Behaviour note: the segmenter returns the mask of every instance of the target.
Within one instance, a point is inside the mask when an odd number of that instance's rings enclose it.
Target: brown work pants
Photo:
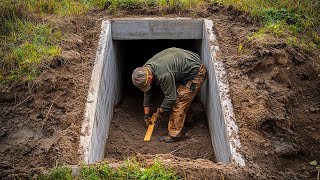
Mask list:
[[[175,138],[179,137],[181,136],[181,132],[185,121],[187,111],[192,102],[192,101],[199,91],[202,85],[206,78],[206,69],[204,65],[201,65],[199,69],[198,73],[193,79],[186,81],[188,82],[184,85],[180,84],[177,89],[177,98],[176,103],[173,107],[169,120],[168,126],[169,136]]]

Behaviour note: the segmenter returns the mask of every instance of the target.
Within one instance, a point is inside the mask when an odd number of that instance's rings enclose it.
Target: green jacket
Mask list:
[[[201,64],[199,55],[190,51],[185,50],[177,48],[169,48],[160,52],[147,61],[144,66],[148,66],[151,70],[154,76],[154,82],[160,86],[165,96],[161,106],[165,111],[169,111],[173,106],[176,102],[177,94],[176,90],[179,83],[183,83],[192,78],[196,75]],[[144,106],[151,106],[151,90],[144,93]]]

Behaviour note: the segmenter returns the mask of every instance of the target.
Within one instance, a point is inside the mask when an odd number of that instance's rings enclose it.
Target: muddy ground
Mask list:
[[[257,30],[259,24],[250,19],[248,15],[230,8],[226,8],[215,5],[209,5],[191,16],[211,18],[214,22],[214,28],[217,35],[221,52],[218,59],[224,62],[228,72],[232,100],[242,146],[241,150],[246,160],[246,168],[240,168],[233,165],[228,166],[216,175],[211,173],[220,168],[214,164],[202,163],[195,160],[171,157],[179,168],[192,175],[189,179],[199,179],[205,177],[222,178],[220,173],[229,175],[225,179],[316,179],[317,171],[315,166],[310,166],[308,162],[314,160],[320,161],[320,100],[319,91],[320,81],[316,67],[319,62],[319,52],[306,52],[298,48],[288,47],[284,40],[271,38],[266,42],[255,41],[249,44],[245,43],[246,36]],[[50,22],[61,28],[65,34],[65,39],[62,44],[63,55],[44,68],[43,72],[35,84],[16,87],[9,93],[0,93],[0,179],[26,178],[43,171],[56,165],[80,163],[78,157],[79,135],[91,70],[93,65],[100,27],[101,20],[111,18],[103,12],[93,12],[92,14],[76,17],[64,17],[59,19],[44,16],[42,20]],[[123,12],[122,17],[143,16],[161,16],[162,13],[148,10],[139,11]],[[244,44],[244,51],[238,51],[240,42]],[[179,16],[190,17],[189,12],[179,14]],[[152,159],[153,155],[145,157]],[[170,17],[177,17],[171,13]]]

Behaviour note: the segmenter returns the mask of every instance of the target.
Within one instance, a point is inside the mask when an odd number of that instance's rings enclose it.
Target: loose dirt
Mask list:
[[[115,121],[112,125],[115,129],[121,129],[123,124],[129,127],[129,124],[120,123],[121,117],[132,123],[137,131],[130,132],[130,128],[122,129],[126,132],[133,133],[134,141],[142,141],[136,144],[130,144],[131,149],[124,147],[119,148],[107,149],[107,154],[115,160],[140,153],[169,153],[175,150],[170,157],[164,156],[169,161],[174,162],[179,172],[185,172],[190,179],[197,179],[214,177],[230,179],[316,179],[317,173],[315,166],[310,166],[308,162],[315,160],[320,163],[320,98],[319,94],[320,82],[317,69],[319,62],[319,52],[308,53],[298,48],[287,47],[284,39],[275,39],[271,38],[266,42],[256,41],[250,44],[246,44],[246,36],[258,30],[259,24],[249,19],[248,15],[230,8],[226,8],[215,5],[209,5],[193,15],[212,19],[215,23],[214,27],[221,51],[218,60],[223,61],[228,72],[232,100],[242,146],[241,150],[246,160],[246,167],[242,168],[235,166],[222,167],[228,176],[213,176],[212,172],[221,173],[217,169],[222,168],[213,163],[199,161],[192,158],[205,158],[213,160],[214,156],[202,152],[210,152],[196,149],[182,148],[183,144],[176,143],[168,146],[161,144],[163,152],[145,145],[142,140],[145,132],[140,106],[134,106],[136,114],[135,120],[131,117],[133,112],[125,111],[128,102],[124,101],[115,111],[115,116],[119,117],[119,121]],[[94,60],[101,20],[110,18],[103,12],[93,12],[94,15],[56,19],[51,17],[46,17],[42,20],[55,24],[62,29],[66,37],[62,44],[63,56],[47,66],[35,84],[16,87],[11,93],[0,93],[0,179],[27,178],[54,166],[64,164],[78,164],[79,132],[81,125],[91,71]],[[206,127],[204,122],[184,128],[192,135],[183,143],[198,143],[191,138],[197,139],[208,133],[198,134],[191,129],[198,127]],[[151,143],[157,143],[158,136],[166,133],[166,120],[157,126]],[[140,10],[129,17],[155,14],[161,17],[161,11]],[[110,141],[112,136],[119,137],[124,136],[110,132]],[[131,143],[127,138],[121,138],[122,142]],[[239,51],[240,43],[244,44],[243,50]],[[185,157],[188,156],[193,159],[179,158],[175,156]],[[179,16],[191,17],[186,13]],[[129,16],[127,11],[121,16]],[[146,159],[154,157],[145,155]],[[167,16],[178,17],[173,14]]]
[[[194,159],[202,158],[203,159],[215,160],[206,118],[201,104],[198,100],[191,105],[188,117],[186,120],[188,122],[183,131],[184,136],[182,140],[178,142],[168,143],[160,142],[158,137],[167,135],[167,126],[169,117],[168,113],[164,114],[164,117],[157,123],[152,135],[150,142],[145,142],[143,141],[147,128],[144,121],[142,102],[143,95],[141,92],[140,96],[133,96],[125,97],[123,101],[114,111],[114,116],[111,122],[110,130],[107,142],[105,157],[108,159],[113,159],[122,160],[138,154],[172,154],[176,156]],[[160,105],[159,97],[157,103],[153,103],[156,108]]]
[[[29,85],[16,87],[9,93],[0,93],[0,179],[8,178],[9,179],[19,178],[23,179],[43,171],[46,168],[64,164],[77,164],[79,161],[78,156],[78,152],[80,129],[84,111],[84,106],[90,77],[100,30],[100,21],[98,16],[89,16],[80,18],[74,17],[70,18],[58,19],[51,17],[47,17],[43,20],[52,24],[64,32],[64,40],[61,45],[63,50],[61,56],[48,63],[43,67],[43,71],[35,83]]]
[[[317,65],[319,65],[319,52],[307,53],[297,48],[287,47],[282,39],[275,39],[271,38],[266,42],[262,42],[256,41],[250,44],[245,45],[245,51],[239,51],[239,43],[245,44],[245,37],[257,30],[257,25],[251,22],[243,13],[235,11],[228,11],[224,13],[232,16],[213,16],[216,21],[216,30],[221,51],[219,59],[224,62],[227,67],[231,92],[231,96],[234,107],[237,123],[240,128],[240,135],[242,146],[242,151],[247,161],[247,166],[259,169],[258,179],[315,179],[318,173],[315,166],[310,166],[308,162],[315,160],[320,161],[320,143],[319,139],[320,121],[320,97],[319,93],[320,81],[318,76]]]

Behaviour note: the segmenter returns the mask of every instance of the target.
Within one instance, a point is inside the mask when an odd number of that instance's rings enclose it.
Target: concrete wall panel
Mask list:
[[[94,141],[98,138],[97,136],[98,134],[93,131],[95,124],[95,120],[100,117],[99,114],[96,113],[98,104],[98,100],[100,97],[99,93],[100,91],[100,86],[103,74],[104,63],[106,55],[107,39],[111,38],[110,32],[111,30],[111,26],[109,21],[103,21],[101,27],[101,31],[99,43],[97,50],[95,62],[92,73],[90,82],[85,112],[84,119],[82,123],[81,133],[80,140],[80,153],[84,162],[88,164],[92,156],[91,152],[92,148],[92,140]]]
[[[238,128],[236,124],[233,112],[233,108],[229,94],[229,87],[226,73],[222,63],[216,59],[216,54],[219,49],[217,43],[216,38],[212,30],[213,22],[209,20],[204,20],[202,47],[201,56],[202,54],[204,62],[208,67],[208,80],[206,84],[201,91],[201,96],[200,96],[206,107],[206,111],[208,119],[212,141],[213,146],[217,160],[226,163],[236,163],[242,166],[246,165],[242,156],[239,152],[240,145],[240,141],[238,135]]]
[[[202,87],[201,93],[200,97],[203,102],[205,107],[211,136],[213,148],[214,148],[215,154],[217,161],[223,162],[225,163],[229,163],[231,159],[230,148],[227,139],[225,125],[220,101],[219,90],[217,83],[216,75],[213,62],[217,59],[213,55],[214,49],[211,50],[211,44],[206,27],[205,25],[202,43],[201,55],[203,62],[207,68],[208,75],[206,83],[204,87]]]
[[[96,55],[95,64],[92,72],[87,101],[84,120],[82,126],[80,140],[80,152],[83,157],[84,162],[89,163],[100,160],[103,158],[109,130],[110,122],[112,118],[114,104],[119,101],[119,94],[120,88],[119,84],[120,80],[118,71],[119,65],[116,60],[116,52],[111,36],[111,25],[110,21],[102,21],[100,39]]]

